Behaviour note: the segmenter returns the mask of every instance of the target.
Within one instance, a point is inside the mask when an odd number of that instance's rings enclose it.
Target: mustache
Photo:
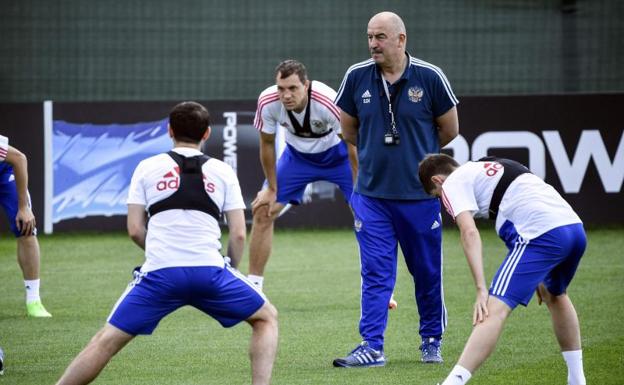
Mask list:
[[[374,54],[383,53],[383,51],[378,49],[372,49],[370,50],[371,54]]]

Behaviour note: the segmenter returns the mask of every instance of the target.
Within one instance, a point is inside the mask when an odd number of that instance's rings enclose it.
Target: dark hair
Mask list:
[[[300,62],[296,60],[292,59],[287,59],[278,64],[278,65],[275,69],[275,77],[279,76],[281,80],[295,74],[298,76],[302,83],[305,83],[308,79],[306,67]]]
[[[209,113],[205,107],[198,103],[192,101],[188,101],[177,104],[171,111],[169,117],[169,121],[175,140],[183,142],[195,143],[199,143],[209,126]]]
[[[419,164],[419,178],[424,189],[428,193],[435,189],[435,186],[431,179],[432,176],[437,175],[442,175],[449,176],[454,170],[460,166],[458,162],[453,158],[445,154],[428,154]]]

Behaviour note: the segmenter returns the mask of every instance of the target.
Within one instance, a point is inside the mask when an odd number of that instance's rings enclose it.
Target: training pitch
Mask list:
[[[474,286],[455,230],[444,230],[444,287],[449,320],[443,346],[444,364],[426,365],[419,362],[418,316],[415,307],[411,280],[401,256],[395,295],[400,307],[389,315],[385,351],[388,362],[385,368],[351,369],[332,368],[332,359],[347,354],[359,341],[358,327],[360,276],[356,241],[350,230],[312,231],[276,231],[273,254],[266,271],[265,292],[279,310],[280,344],[273,375],[273,385],[384,384],[432,385],[443,380],[455,363],[471,330]],[[29,319],[25,317],[23,281],[15,257],[15,240],[6,234],[0,241],[0,346],[5,350],[5,375],[0,377],[0,385],[54,384],[73,358],[104,323],[109,312],[131,278],[132,267],[142,263],[142,252],[122,233],[41,236],[42,262],[42,297],[45,305],[54,317],[50,319]],[[250,329],[245,323],[226,330],[193,308],[183,308],[165,319],[152,336],[135,338],[104,370],[94,384],[199,384],[240,385],[251,383],[247,352]],[[588,248],[569,291],[580,318],[587,384],[624,384],[624,229],[614,228],[588,230]],[[520,307],[512,314],[495,352],[473,378],[469,384],[565,384],[566,368],[553,335],[547,310],[533,299],[527,308]],[[489,226],[481,230],[484,241],[485,268],[488,281],[506,253],[504,247]],[[246,254],[240,270],[247,272]]]

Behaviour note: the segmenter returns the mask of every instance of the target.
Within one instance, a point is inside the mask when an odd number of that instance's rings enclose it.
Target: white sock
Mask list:
[[[25,287],[26,291],[26,303],[29,303],[35,301],[40,300],[39,288],[40,286],[40,279],[35,279],[37,280],[24,280]]]
[[[568,385],[586,385],[586,380],[584,375],[582,357],[582,350],[578,350],[574,351],[566,351],[562,352],[563,357],[567,365],[568,369]]]
[[[463,367],[459,365],[455,365],[450,374],[441,385],[462,385],[466,384],[472,375],[468,370]]]
[[[250,274],[246,277],[261,290],[263,289],[263,282],[264,278],[263,276],[259,276]]]

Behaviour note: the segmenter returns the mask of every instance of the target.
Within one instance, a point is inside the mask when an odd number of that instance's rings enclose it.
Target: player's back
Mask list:
[[[554,228],[570,224],[583,222],[561,195],[551,186],[535,175],[528,173],[519,176],[510,184],[501,201],[499,212],[514,224],[519,234],[528,239],[532,239]]]
[[[218,220],[206,212],[190,209],[170,209],[157,213],[150,218],[146,240],[146,262],[141,270],[146,271],[175,266],[223,266],[223,259],[220,253],[221,245],[220,241],[221,233]],[[176,162],[167,154],[159,154],[143,161],[137,166],[130,189],[128,203],[144,204],[149,211],[150,206],[167,198],[179,189],[181,180],[180,170]],[[231,167],[218,159],[211,158],[202,165],[203,183],[205,192],[221,212],[245,207],[237,178]],[[198,150],[183,148],[173,150],[184,156],[202,155]]]

